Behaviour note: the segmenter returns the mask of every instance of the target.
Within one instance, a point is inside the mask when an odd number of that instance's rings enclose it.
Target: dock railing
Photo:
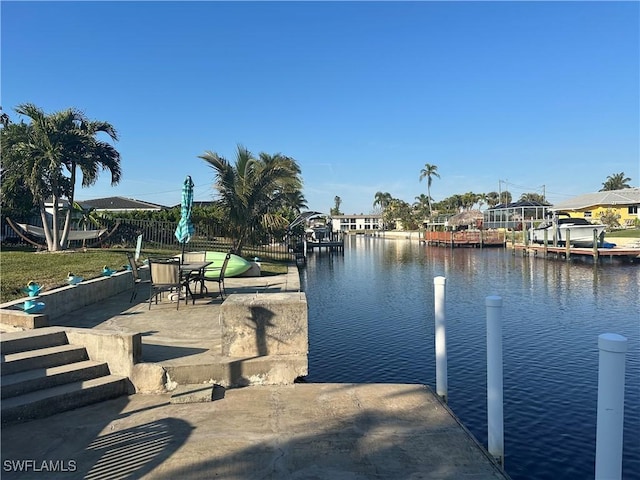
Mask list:
[[[506,241],[506,236],[505,231],[473,230],[464,230],[462,231],[426,231],[424,239],[427,244],[449,246],[488,246],[505,245]]]

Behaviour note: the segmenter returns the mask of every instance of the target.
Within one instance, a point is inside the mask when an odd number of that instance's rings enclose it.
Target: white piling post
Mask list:
[[[435,316],[435,343],[436,365],[436,392],[446,404],[448,395],[447,359],[446,338],[446,324],[445,303],[446,299],[445,290],[446,278],[442,276],[438,276],[434,278],[434,294]]]
[[[624,412],[625,360],[627,348],[627,337],[609,332],[598,336],[599,360],[597,410],[597,427],[595,473],[595,480],[616,480],[622,478],[623,426],[624,420]]]
[[[503,370],[502,347],[502,298],[498,296],[489,296],[485,298],[486,308],[487,334],[487,401],[488,423],[488,452],[504,467],[504,441],[503,418]]]

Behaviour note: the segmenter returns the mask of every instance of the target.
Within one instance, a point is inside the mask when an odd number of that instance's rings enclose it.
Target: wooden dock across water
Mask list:
[[[424,242],[429,245],[455,247],[476,247],[499,246],[504,246],[506,242],[505,231],[466,230],[465,230],[463,231],[426,231],[424,235]]]
[[[636,247],[624,247],[604,248],[588,247],[558,246],[531,244],[527,245],[523,244],[509,244],[514,253],[520,252],[524,255],[546,257],[551,256],[557,258],[562,258],[569,260],[574,257],[591,257],[595,260],[606,258],[612,261],[614,257],[624,261],[635,262],[640,261],[640,248]]]
[[[344,251],[344,241],[342,240],[340,241],[318,241],[320,242],[307,241],[306,246],[308,250],[313,250],[317,248],[319,250],[325,249],[328,251]]]

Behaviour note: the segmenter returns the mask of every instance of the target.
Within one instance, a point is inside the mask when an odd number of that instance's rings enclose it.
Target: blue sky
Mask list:
[[[254,152],[281,153],[295,158],[301,166],[309,209],[328,212],[339,195],[343,213],[369,213],[377,190],[411,203],[427,189],[418,177],[425,163],[436,164],[441,178],[434,178],[430,194],[436,200],[471,191],[478,193],[508,189],[516,199],[524,192],[546,193],[551,203],[600,189],[607,176],[624,171],[634,187],[640,185],[640,2],[43,2],[15,2],[1,1],[1,105],[15,121],[14,107],[30,101],[50,113],[70,107],[81,109],[90,119],[110,121],[121,137],[115,145],[122,156],[123,179],[113,188],[106,172],[95,186],[77,191],[79,200],[118,195],[166,205],[178,204],[185,175],[194,177],[196,200],[212,200],[214,172],[199,156],[209,149],[233,161],[238,143]]]

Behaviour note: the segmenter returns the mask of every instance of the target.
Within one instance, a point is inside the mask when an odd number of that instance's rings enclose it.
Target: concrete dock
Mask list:
[[[101,479],[130,478],[172,479],[209,478],[240,479],[502,479],[509,478],[429,388],[422,385],[363,384],[315,384],[265,385],[228,389],[216,386],[206,399],[199,396],[198,385],[180,385],[174,392],[124,396],[42,419],[2,427],[2,478],[78,478]],[[55,325],[142,333],[142,362],[159,364],[179,376],[219,361],[222,346],[219,316],[222,301],[215,297],[204,297],[179,307],[168,301],[148,308],[142,288],[137,303],[129,303],[130,292],[121,293],[94,307],[55,320]],[[297,274],[268,277],[231,278],[226,281],[228,293],[263,294],[298,291]]]

